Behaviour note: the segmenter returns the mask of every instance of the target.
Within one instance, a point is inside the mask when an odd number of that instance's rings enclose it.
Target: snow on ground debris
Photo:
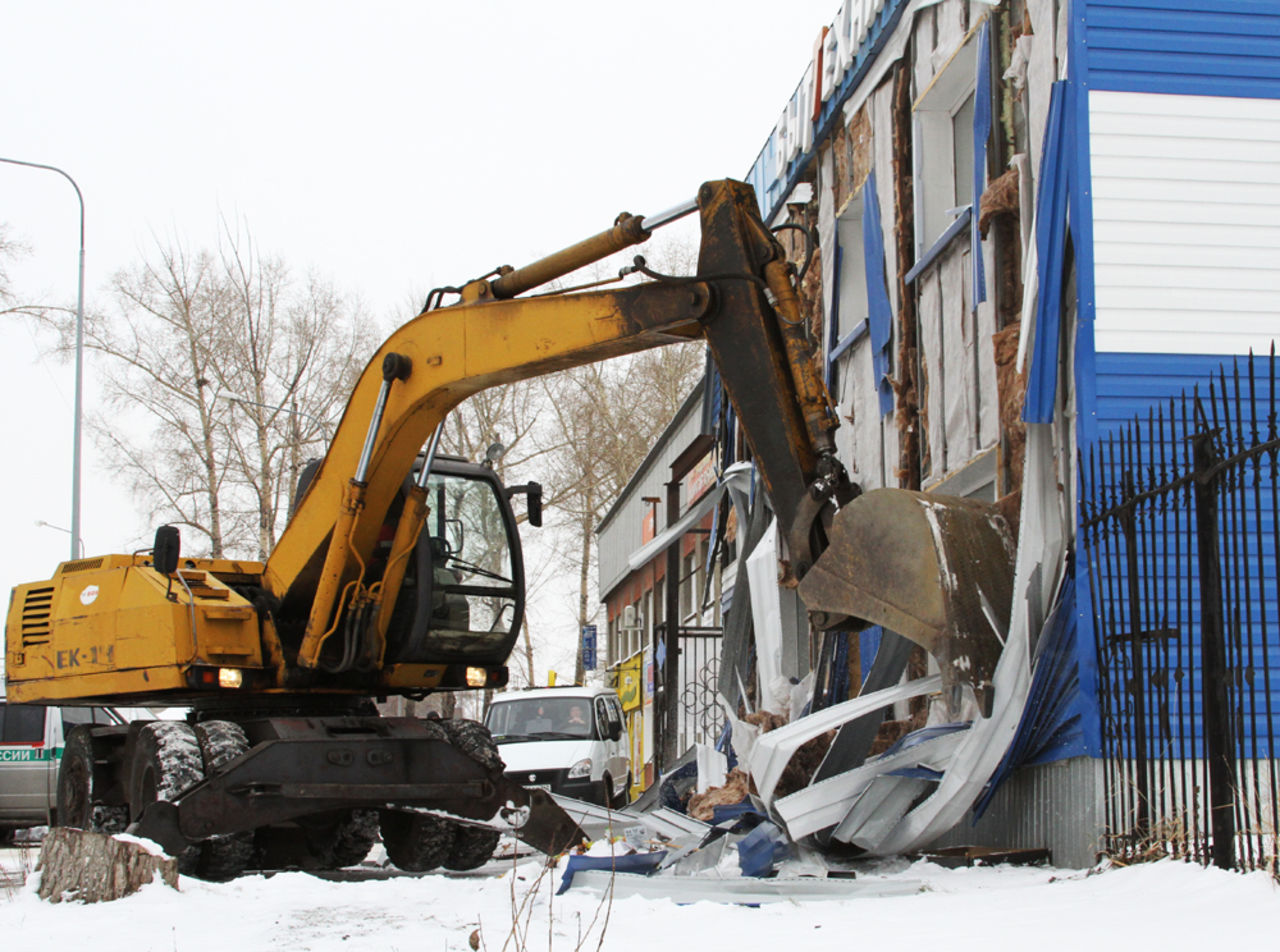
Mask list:
[[[230,883],[214,884],[183,878],[180,893],[156,884],[114,903],[53,905],[38,900],[33,882],[0,891],[0,930],[7,951],[81,947],[91,936],[94,952],[214,952],[287,949],[308,952],[468,950],[471,933],[478,929],[481,950],[658,950],[676,940],[682,948],[764,948],[846,949],[853,945],[886,949],[926,949],[944,942],[948,951],[1111,948],[1203,949],[1228,939],[1237,948],[1270,948],[1280,916],[1280,891],[1267,874],[1241,875],[1172,862],[1098,872],[1012,867],[947,870],[928,863],[886,865],[872,877],[922,881],[922,892],[899,898],[783,903],[753,908],[702,903],[687,905],[633,898],[610,903],[596,895],[575,890],[554,897],[560,876],[527,859],[463,875],[392,876],[364,881],[332,882],[301,873],[247,876]],[[18,850],[0,851],[0,866],[12,873],[20,860]]]

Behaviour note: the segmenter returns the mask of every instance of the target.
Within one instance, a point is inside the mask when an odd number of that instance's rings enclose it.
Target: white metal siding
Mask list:
[[[1096,295],[1095,345],[1099,352],[1236,354],[1267,349],[1280,328],[1280,100],[1099,91],[1089,97]]]

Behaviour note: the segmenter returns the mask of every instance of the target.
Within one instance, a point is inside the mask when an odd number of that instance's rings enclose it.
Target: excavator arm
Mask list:
[[[804,322],[783,247],[761,222],[751,188],[725,180],[703,185],[697,199],[703,234],[697,277],[662,279],[616,291],[572,293],[522,298],[513,296],[649,236],[644,220],[622,215],[614,229],[528,267],[459,288],[460,303],[422,313],[388,337],[357,383],[325,460],[265,567],[265,588],[280,599],[279,619],[296,627],[306,613],[300,641],[285,646],[300,668],[315,668],[340,619],[359,612],[368,644],[360,657],[382,657],[377,619],[397,596],[394,571],[372,586],[364,578],[385,518],[417,453],[453,406],[478,390],[668,343],[704,337],[712,349],[791,548],[798,579],[823,547],[821,516],[831,517],[833,496],[846,501],[855,494],[835,456],[832,434],[837,424]],[[423,508],[411,499],[401,513],[390,565],[414,543]]]

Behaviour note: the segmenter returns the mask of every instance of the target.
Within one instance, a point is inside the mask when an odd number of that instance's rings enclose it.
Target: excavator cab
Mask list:
[[[502,664],[507,658],[522,621],[524,609],[524,570],[520,543],[508,491],[492,468],[451,456],[436,455],[426,481],[427,519],[416,543],[387,633],[387,658],[395,663],[439,663]],[[424,460],[420,454],[408,479],[416,481]]]

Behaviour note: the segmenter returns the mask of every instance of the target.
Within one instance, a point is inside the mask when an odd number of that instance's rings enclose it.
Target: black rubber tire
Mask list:
[[[229,834],[213,836],[200,844],[200,855],[195,867],[195,876],[210,881],[225,881],[233,879],[242,873],[251,859],[254,847],[254,830],[248,830]],[[250,745],[242,728],[233,722],[218,720],[200,722],[194,728],[199,744],[205,776],[211,776],[219,772],[225,765],[248,751]]]
[[[101,802],[97,788],[95,764],[103,756],[99,745],[95,743],[89,724],[75,725],[67,736],[58,773],[54,816],[56,825],[109,834],[123,832],[129,823],[128,808],[123,805],[109,805]]]
[[[378,814],[375,810],[353,809],[339,823],[333,834],[328,857],[327,868],[339,869],[357,865],[363,861],[378,839],[379,831]]]
[[[506,767],[489,729],[479,722],[463,719],[450,719],[440,722],[452,745],[491,773],[500,775]],[[443,865],[449,870],[462,871],[474,869],[488,862],[497,846],[501,835],[500,831],[453,823],[454,839]]]
[[[380,827],[383,841],[389,859],[399,869],[411,872],[426,872],[445,864],[450,858],[459,827],[455,823],[433,815],[393,810],[382,810],[380,814]]]
[[[184,722],[158,721],[146,724],[137,735],[130,777],[130,815],[135,821],[148,803],[158,801],[173,801],[204,778],[203,758],[194,728]],[[176,857],[179,873],[195,876],[202,850],[200,844],[183,849]]]
[[[475,869],[483,865],[491,859],[500,839],[501,833],[496,830],[453,823],[455,830],[452,844],[443,865],[449,870],[462,871]]]
[[[479,722],[463,719],[450,719],[439,721],[451,744],[487,770],[501,772],[506,768],[497,747],[488,728]]]

